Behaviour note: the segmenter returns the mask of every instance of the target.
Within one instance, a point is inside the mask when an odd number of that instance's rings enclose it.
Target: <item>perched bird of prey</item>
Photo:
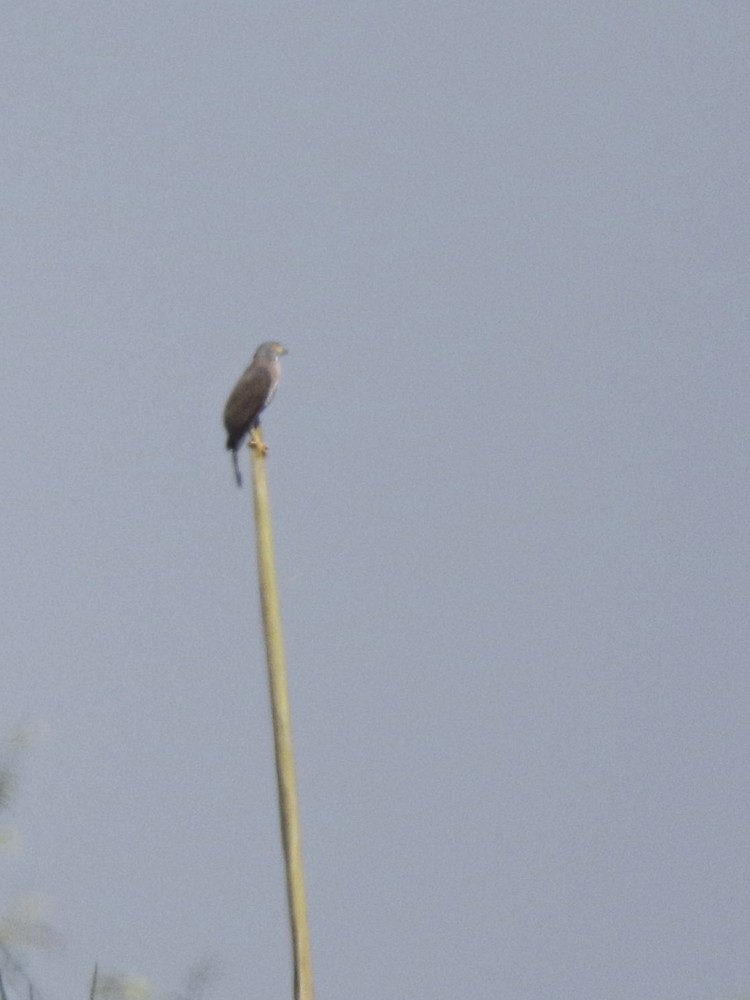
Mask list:
[[[280,375],[279,358],[289,352],[280,343],[268,341],[260,345],[256,351],[252,361],[233,389],[226,403],[223,417],[227,435],[226,449],[231,450],[237,483],[240,487],[242,482],[238,461],[237,452],[246,434],[252,434],[253,430],[258,426],[260,415],[272,400],[277,387]]]

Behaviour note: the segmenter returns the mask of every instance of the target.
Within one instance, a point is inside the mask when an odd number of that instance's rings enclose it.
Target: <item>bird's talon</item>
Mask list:
[[[264,456],[268,453],[268,446],[254,434],[251,434],[249,441],[249,447],[254,450],[258,451],[259,455]]]

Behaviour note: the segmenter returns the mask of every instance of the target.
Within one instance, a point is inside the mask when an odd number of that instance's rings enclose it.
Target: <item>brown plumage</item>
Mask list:
[[[279,358],[289,352],[279,342],[265,342],[257,349],[251,363],[236,384],[227,401],[224,411],[224,423],[227,433],[226,449],[231,450],[237,484],[241,486],[242,481],[238,462],[237,453],[245,436],[258,426],[260,415],[271,401],[278,385],[280,370]]]

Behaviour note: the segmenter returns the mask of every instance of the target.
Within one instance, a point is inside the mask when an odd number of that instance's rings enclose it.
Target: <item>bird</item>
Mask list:
[[[246,434],[251,436],[251,447],[262,447],[265,454],[265,446],[255,443],[252,433],[259,423],[260,414],[270,403],[276,391],[280,375],[279,357],[289,353],[281,343],[267,340],[258,347],[250,364],[238,381],[229,396],[224,409],[223,420],[227,434],[226,449],[231,450],[237,486],[242,485],[237,453]]]

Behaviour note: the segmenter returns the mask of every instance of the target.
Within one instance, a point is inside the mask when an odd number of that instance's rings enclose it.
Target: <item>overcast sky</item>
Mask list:
[[[296,748],[315,975],[319,1000],[716,1000],[750,995],[750,679],[748,669],[748,471],[750,259],[748,129],[750,8],[746,2],[471,2],[8,2],[0,36],[2,420],[2,734],[37,720],[48,736],[24,758],[18,797],[3,818],[22,833],[21,849],[0,859],[0,914],[26,893],[40,892],[63,945],[30,961],[41,1000],[85,997],[92,966],[144,975],[160,992],[177,988],[193,962],[211,956],[221,973],[210,998],[290,997],[290,966],[268,703],[255,580],[250,490],[236,488],[220,422],[225,397],[263,339],[286,344],[281,387],[264,420]]]

